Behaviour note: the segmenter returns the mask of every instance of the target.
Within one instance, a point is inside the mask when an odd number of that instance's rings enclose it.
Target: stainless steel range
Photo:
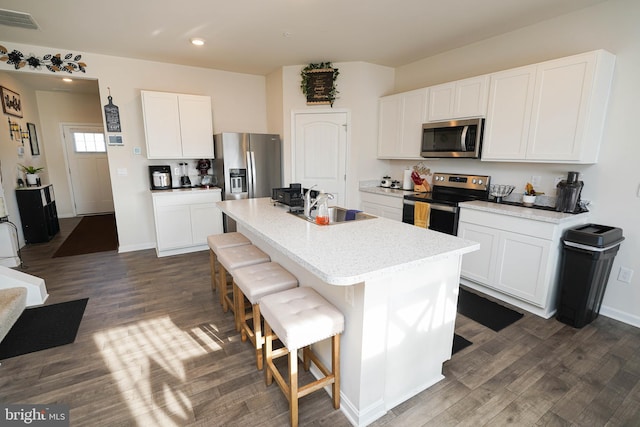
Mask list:
[[[403,223],[414,224],[415,202],[424,202],[430,204],[429,229],[453,235],[457,235],[459,215],[459,203],[474,200],[489,200],[489,194],[490,176],[471,175],[440,173],[434,173],[431,193],[416,193],[404,196],[403,215]]]

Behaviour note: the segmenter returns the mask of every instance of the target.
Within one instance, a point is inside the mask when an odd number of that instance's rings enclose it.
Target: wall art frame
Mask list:
[[[3,86],[0,86],[0,95],[2,99],[2,106],[4,114],[12,115],[13,116],[22,118],[23,116],[21,100],[19,94]]]
[[[34,156],[40,155],[39,144],[37,134],[36,127],[34,123],[29,123],[28,121],[27,126],[29,135],[31,154]]]
[[[310,64],[301,70],[301,89],[307,101],[307,105],[315,105],[328,104],[332,107],[338,93],[335,83],[339,74],[339,70],[333,67],[331,62],[323,62]]]

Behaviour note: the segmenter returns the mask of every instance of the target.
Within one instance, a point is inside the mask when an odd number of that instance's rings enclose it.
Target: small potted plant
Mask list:
[[[535,203],[536,197],[537,195],[541,195],[545,193],[535,191],[534,187],[531,183],[527,183],[525,187],[525,192],[523,195],[523,199],[522,199],[524,207],[525,206],[531,206]]]
[[[44,169],[43,167],[39,167],[29,166],[20,165],[20,166],[25,173],[26,175],[27,183],[30,185],[37,185],[38,179],[39,177],[38,172],[42,171]]]

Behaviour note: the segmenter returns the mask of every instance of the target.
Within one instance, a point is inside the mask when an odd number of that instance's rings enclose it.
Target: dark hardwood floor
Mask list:
[[[207,252],[157,259],[154,249],[121,254],[114,251],[53,259],[52,255],[79,220],[62,219],[61,232],[50,243],[29,245],[22,250],[25,272],[44,278],[50,295],[48,304],[86,297],[90,299],[75,343],[4,360],[0,368],[0,401],[4,403],[67,403],[71,408],[71,426],[280,426],[288,424],[288,403],[276,385],[265,387],[262,372],[256,372],[251,344],[241,342],[229,314],[223,313],[212,293]],[[458,315],[456,331],[474,343],[444,364],[444,380],[390,411],[372,426],[492,426],[507,425],[530,426],[640,426],[640,329],[601,316],[583,329],[575,329],[561,323],[527,314],[519,321],[498,333]],[[333,410],[328,394],[319,392],[301,399],[299,424],[338,427],[351,425],[341,412]]]

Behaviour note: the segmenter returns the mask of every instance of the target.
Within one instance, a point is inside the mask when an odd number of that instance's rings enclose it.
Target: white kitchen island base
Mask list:
[[[274,206],[265,199],[219,202],[222,211],[236,219],[240,232],[298,278],[300,286],[311,286],[345,314],[345,330],[341,339],[341,409],[354,425],[365,426],[379,418],[391,409],[442,379],[442,364],[451,357],[462,255],[478,248],[476,243],[382,218],[325,226],[319,226],[289,215],[282,206]],[[322,342],[313,346],[324,363],[330,362],[330,343]]]

